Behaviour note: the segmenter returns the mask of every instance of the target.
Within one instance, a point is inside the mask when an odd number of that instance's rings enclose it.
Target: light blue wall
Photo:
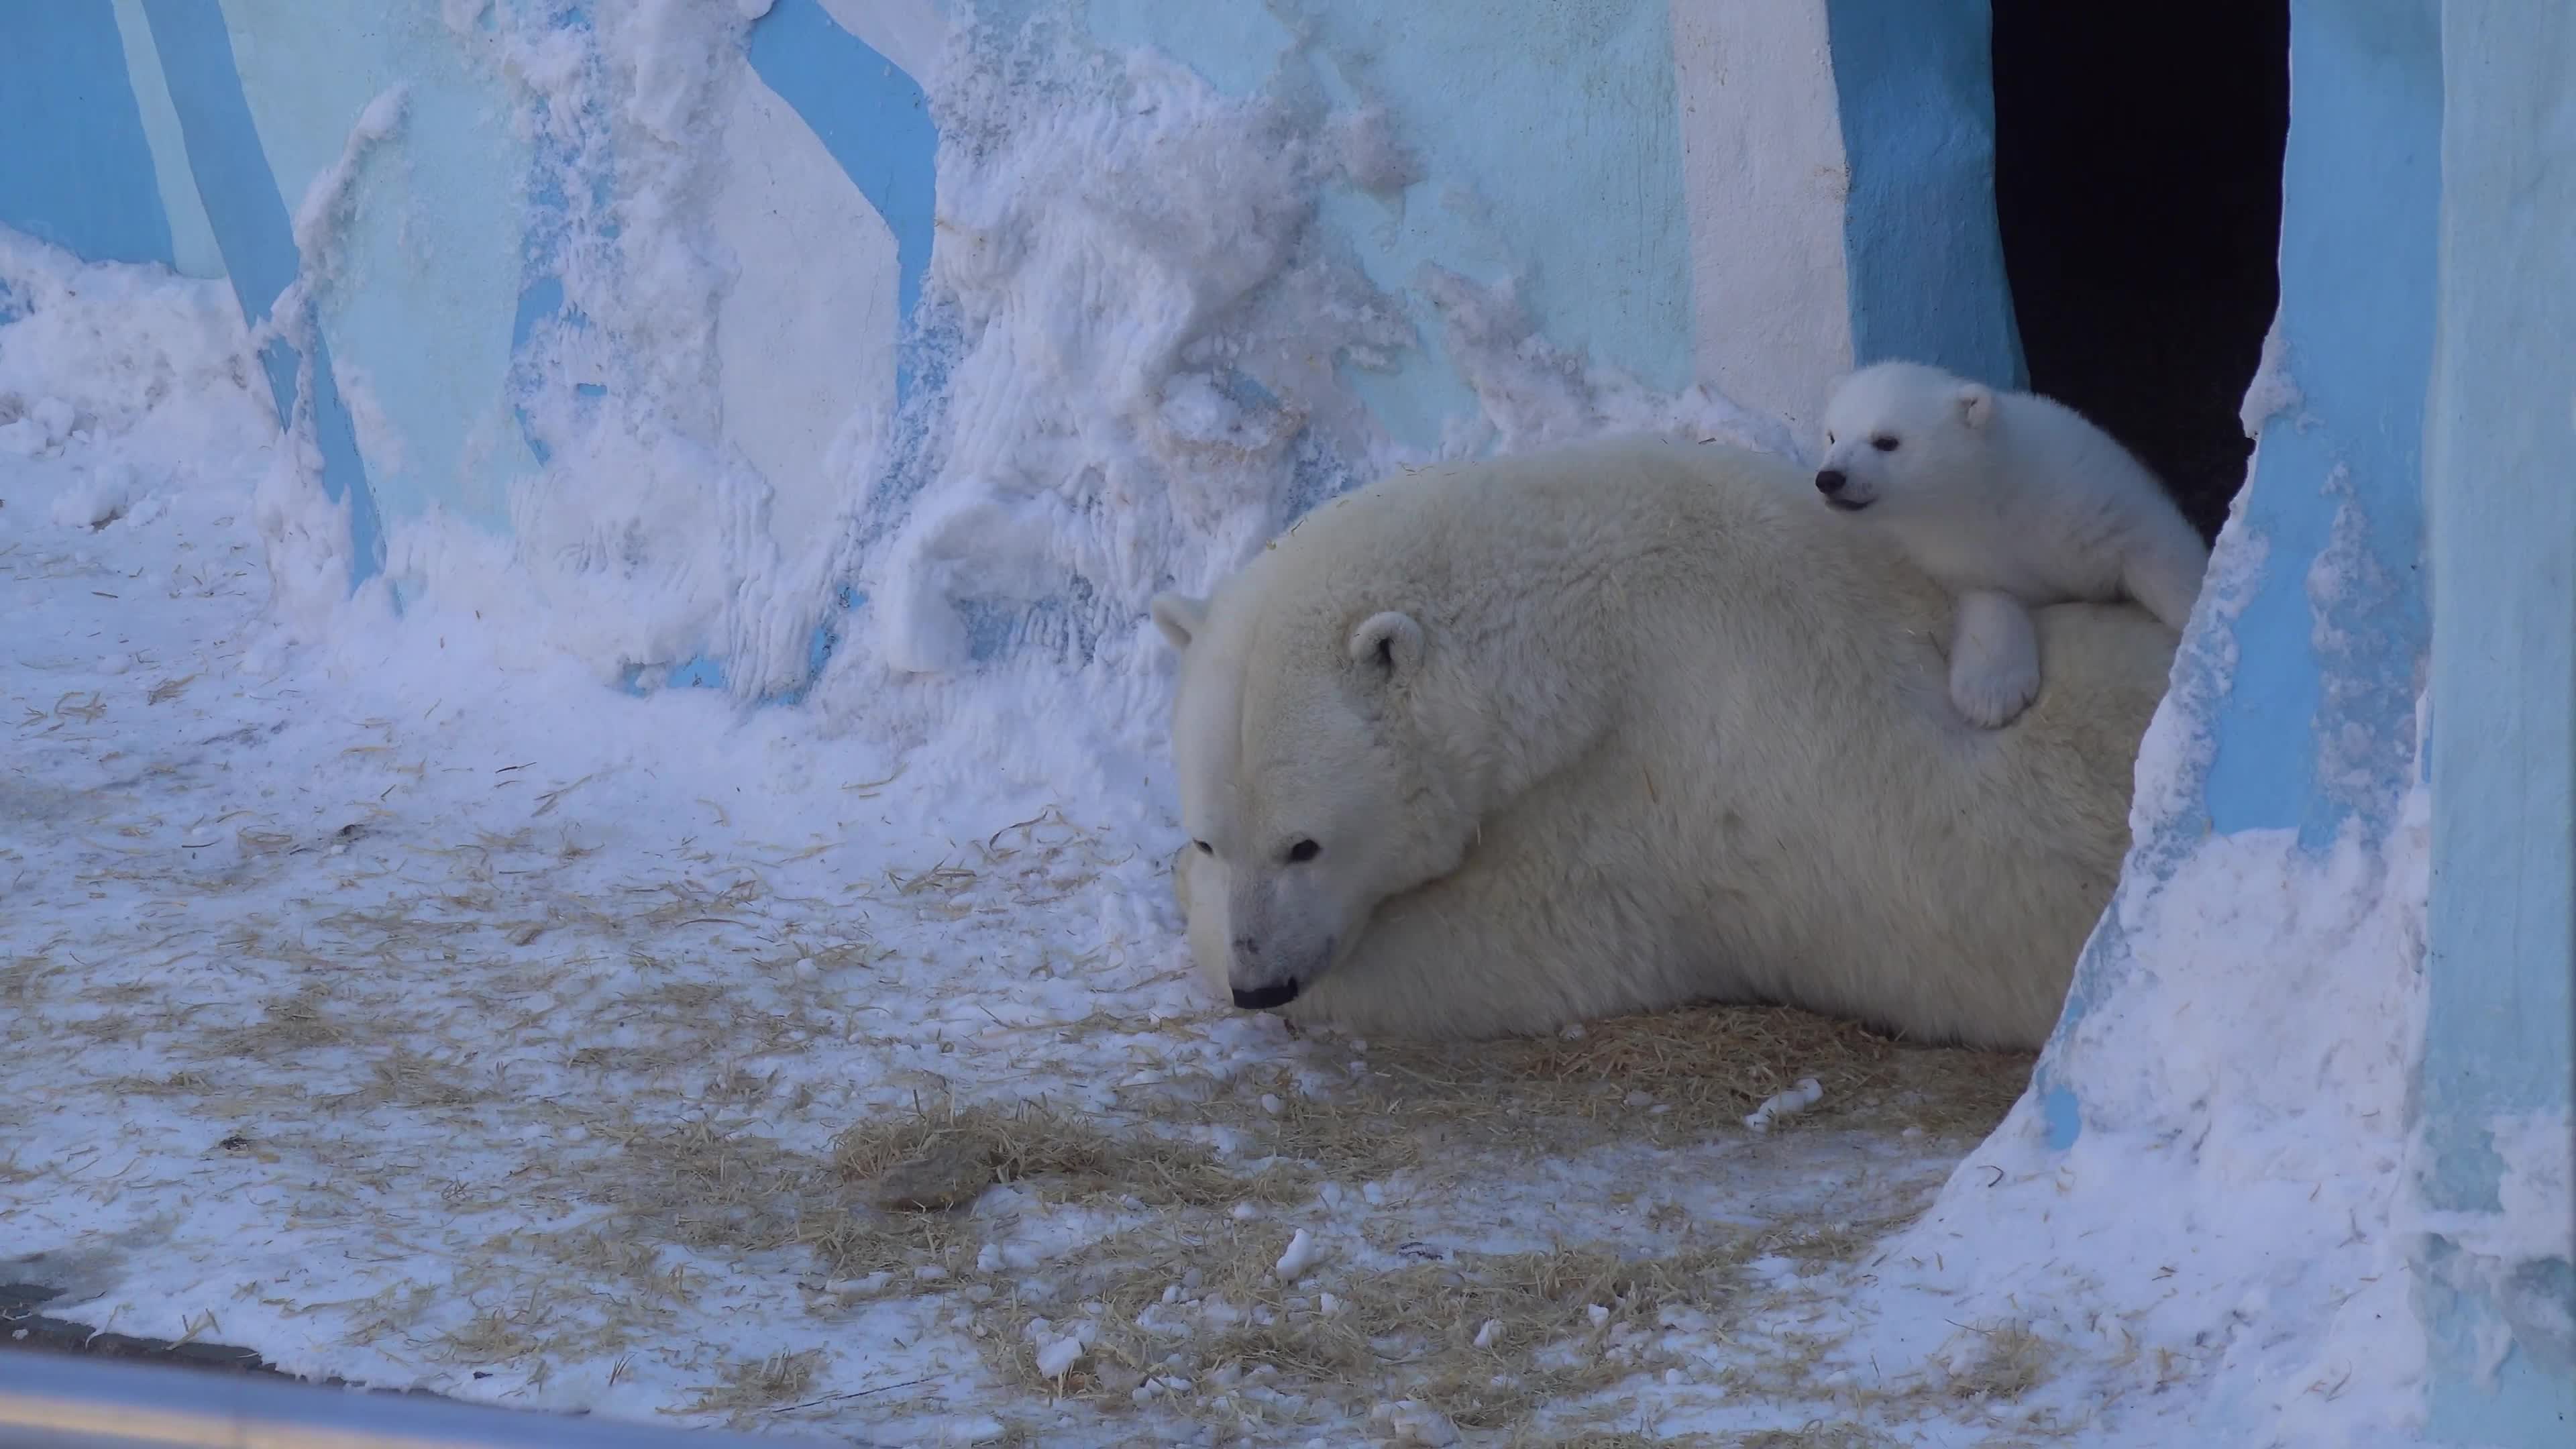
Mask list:
[[[434,7],[388,7],[363,16],[345,0],[225,0],[222,10],[258,144],[291,208],[343,155],[351,129],[374,99],[399,86],[403,92],[400,129],[359,159],[346,226],[336,229],[329,282],[318,299],[318,321],[338,388],[365,389],[362,405],[383,419],[386,442],[360,434],[367,492],[388,525],[416,517],[436,506],[494,529],[507,528],[507,488],[533,466],[500,400],[512,342],[512,300],[524,206],[516,180],[527,171],[526,146],[513,135],[499,86],[475,74]]]
[[[2220,833],[2294,825],[2312,848],[2329,842],[2356,805],[2386,811],[2410,767],[2412,706],[2428,630],[2421,587],[2423,401],[2430,374],[2440,194],[2442,78],[2438,45],[2439,0],[2293,0],[2292,116],[2285,168],[2279,325],[2303,400],[2300,418],[2275,418],[2265,429],[2244,520],[2274,560],[2236,625],[2237,647],[2264,667],[2240,669],[2219,724],[2219,746],[2206,791],[2210,827]],[[2377,571],[2401,585],[2381,595],[2344,599],[2328,621],[2354,642],[2332,658],[2319,654],[2304,568],[2327,544],[2339,501],[2324,485],[2345,478]],[[2319,771],[2326,745],[2351,727],[2385,743],[2361,761],[2333,760],[2332,775],[2361,770],[2362,789],[2343,788]]]
[[[0,28],[0,157],[0,223],[92,259],[175,265],[173,243],[114,11],[106,3],[74,3],[12,5]]]
[[[185,139],[188,163],[242,310],[254,325],[264,322],[297,273],[298,259],[289,214],[251,114],[223,12],[213,4],[178,0],[144,0],[152,34]],[[309,405],[326,497],[350,507],[352,589],[381,570],[385,546],[375,504],[359,457],[352,423],[340,398],[325,344],[316,342]],[[262,350],[262,360],[281,419],[297,416],[301,359],[295,349],[278,340]]]
[[[2027,385],[1994,205],[1995,133],[1988,0],[1828,0],[1829,33],[1849,175],[1845,243],[1855,364],[1897,359],[1931,363],[2009,389]]]
[[[2433,620],[2431,779],[2434,793],[2434,871],[2428,921],[2430,1014],[2420,1081],[2426,1205],[2449,1221],[2476,1224],[2503,1205],[2495,1128],[2519,1116],[2555,1114],[2560,1145],[2576,1127],[2567,1114],[2576,1077],[2576,646],[2576,152],[2576,9],[2554,4],[2451,3],[2440,37],[2446,86],[2438,327],[2429,442]],[[2539,1446],[2576,1444],[2576,1349],[2567,1327],[2576,1310],[2576,1268],[2558,1252],[2476,1260],[2477,1236],[2454,1229],[2429,1232],[2422,1246],[2435,1375],[2431,1433],[2447,1443]],[[2500,1330],[2512,1336],[2492,1389],[2483,1382],[2477,1341]]]

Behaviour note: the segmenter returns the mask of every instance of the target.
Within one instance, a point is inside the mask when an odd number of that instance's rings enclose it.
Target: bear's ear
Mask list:
[[[1991,389],[1980,383],[1971,382],[1961,385],[1958,394],[1958,403],[1962,418],[1970,429],[1982,429],[1991,421],[1995,407],[1995,396]]]
[[[1149,606],[1152,619],[1175,652],[1186,651],[1196,634],[1203,629],[1207,616],[1207,601],[1172,592],[1155,595]]]
[[[1382,671],[1386,678],[1396,678],[1409,674],[1420,661],[1423,641],[1422,629],[1410,616],[1401,612],[1389,611],[1375,614],[1361,622],[1353,631],[1348,641],[1349,656],[1355,663]]]

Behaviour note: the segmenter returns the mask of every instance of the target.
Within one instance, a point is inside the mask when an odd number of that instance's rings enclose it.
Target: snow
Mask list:
[[[0,1212],[13,1228],[0,1274],[63,1289],[50,1310],[123,1332],[251,1345],[285,1369],[518,1405],[714,1424],[747,1381],[800,1384],[750,1423],[911,1443],[1007,1431],[1066,1446],[1118,1439],[1096,1408],[1000,1374],[987,1351],[1025,1293],[1063,1294],[1115,1238],[1161,1221],[1135,1198],[1063,1202],[996,1185],[953,1221],[958,1255],[830,1267],[784,1226],[726,1219],[727,1182],[819,1173],[843,1129],[946,1105],[1037,1105],[1136,1132],[1162,1122],[1243,1155],[1371,1069],[1368,1043],[1288,1033],[1209,999],[1185,960],[1162,864],[1177,836],[1145,750],[1074,715],[986,714],[933,750],[819,702],[743,712],[718,691],[616,692],[579,652],[532,642],[524,595],[345,596],[328,507],[274,421],[223,284],[70,259],[0,233],[0,273],[33,310],[0,331],[6,396],[63,398],[86,434],[37,457],[0,456],[0,669],[13,735],[0,780],[0,874],[14,892],[0,935],[0,1043],[19,1087],[0,1099]],[[1318,1313],[1342,1322],[1375,1272],[1463,1252],[1544,1253],[1559,1241],[1631,1254],[1669,1252],[1671,1221],[1723,1229],[1877,1214],[1923,1200],[1956,1145],[1891,1144],[1849,1124],[1759,1146],[1747,1136],[1666,1152],[1614,1134],[1578,1158],[1456,1152],[1424,1163],[1434,1177],[1327,1184],[1301,1201],[1223,1204],[1206,1232],[1236,1233]],[[1339,1411],[1286,1379],[1200,1362],[1164,1366],[1118,1397],[1173,1426],[1285,1414],[1253,1442],[1303,1443]],[[1195,1336],[1271,1312],[1189,1267],[1162,1313]],[[89,527],[100,479],[132,476],[163,506]],[[1026,1346],[1054,1363],[1105,1303]],[[908,697],[888,712],[936,720],[939,698]]]
[[[2273,418],[2297,414],[2305,399],[2291,372],[2286,340],[2276,315],[2262,342],[2256,374],[2248,386],[2239,411],[2240,426],[2247,439],[2258,439],[2265,424]]]
[[[1322,1249],[1316,1240],[1303,1227],[1294,1231],[1288,1245],[1274,1264],[1274,1271],[1282,1281],[1291,1281],[1301,1278],[1321,1255]]]
[[[1789,1091],[1776,1094],[1760,1103],[1754,1112],[1744,1119],[1748,1130],[1759,1132],[1766,1131],[1777,1121],[1800,1113],[1817,1104],[1824,1095],[1822,1085],[1813,1077],[1800,1079]]]
[[[93,467],[85,479],[57,495],[50,509],[51,520],[58,526],[97,530],[125,517],[133,505],[136,482],[134,470],[128,465],[112,464]]]
[[[1068,1337],[1051,1341],[1038,1349],[1036,1364],[1041,1377],[1057,1380],[1070,1371],[1083,1354],[1083,1344],[1079,1338]]]

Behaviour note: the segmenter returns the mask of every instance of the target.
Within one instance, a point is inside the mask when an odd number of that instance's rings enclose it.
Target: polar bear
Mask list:
[[[2176,632],[2184,627],[2202,586],[2209,551],[2152,473],[2114,439],[2070,408],[2039,395],[1998,391],[1930,366],[1897,360],[1860,369],[1836,388],[1824,412],[1826,452],[1814,484],[1832,508],[1864,517],[1957,598],[1949,677],[1954,704],[1972,723],[1994,729],[2015,719],[2040,691],[2040,652],[2028,608],[2070,600],[2134,599]]]
[[[2176,636],[2137,609],[2068,603],[2037,615],[2057,667],[2019,730],[1970,729],[1948,708],[1936,635],[1948,609],[1940,589],[1886,544],[1813,506],[1802,467],[1725,445],[1631,438],[1398,474],[1316,509],[1203,599],[1165,593],[1150,614],[1180,656],[1171,731],[1183,826],[1175,883],[1198,966],[1236,1005],[1375,1034],[1470,1038],[1545,1031],[1587,1018],[1698,1001],[1779,1002],[1847,1015],[1920,1039],[2035,1048],[2058,1019],[2077,952],[2109,896],[2124,856],[2134,752],[2165,685]]]

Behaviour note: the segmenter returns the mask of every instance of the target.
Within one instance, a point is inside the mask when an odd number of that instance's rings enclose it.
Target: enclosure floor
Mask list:
[[[1216,1006],[1185,968],[1162,860],[1080,813],[912,781],[784,708],[741,715],[707,691],[631,700],[573,669],[512,671],[418,617],[369,646],[281,649],[246,484],[189,488],[95,529],[48,516],[73,463],[0,463],[0,676],[11,740],[0,778],[0,1063],[0,1275],[53,1319],[138,1338],[244,1346],[288,1372],[495,1402],[884,1443],[1375,1442],[1596,1443],[1689,1430],[1679,1442],[1994,1442],[2030,1382],[2010,1360],[1865,1389],[1803,1375],[1822,1342],[1803,1316],[1867,1276],[1883,1230],[1912,1214],[2017,1093],[2027,1060],[1908,1050],[1796,1013],[1707,1011],[1596,1025],[1575,1037],[1444,1050],[1292,1033]],[[1824,1101],[1757,1134],[1743,1118],[1765,1096],[1815,1076]]]

